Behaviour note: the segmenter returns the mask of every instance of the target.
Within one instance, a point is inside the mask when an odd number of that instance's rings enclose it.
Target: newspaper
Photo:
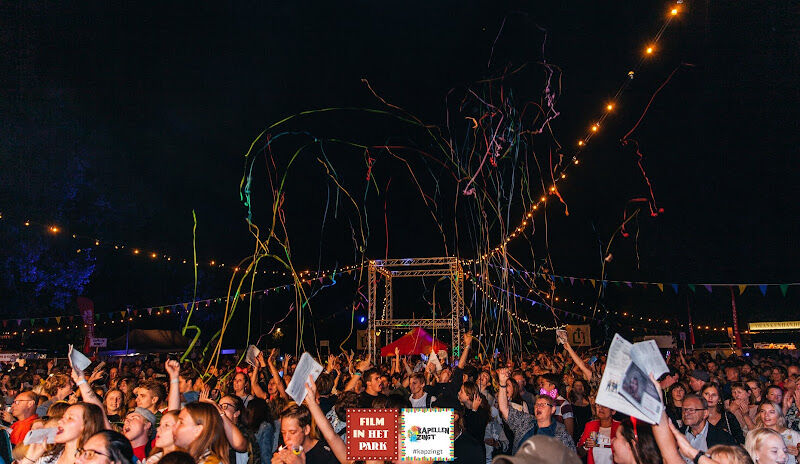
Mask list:
[[[56,426],[51,428],[42,428],[29,431],[24,438],[23,444],[26,445],[38,443],[51,444],[55,443],[55,436],[57,432],[58,428]]]
[[[313,358],[309,353],[304,352],[300,359],[289,384],[286,389],[286,393],[298,404],[302,404],[305,399],[307,392],[305,385],[308,380],[310,374],[315,381],[324,368],[317,362]]]
[[[663,402],[655,386],[649,378],[650,373],[657,379],[669,370],[654,340],[649,340],[632,344],[616,333],[610,347],[607,361],[596,399],[597,403],[654,425],[659,422],[664,408]]]
[[[246,353],[245,358],[246,363],[252,365],[250,366],[258,367],[259,362],[258,361],[258,357],[261,352],[256,346],[252,344],[248,346]]]
[[[76,349],[74,349],[73,345],[69,343],[68,348],[68,357],[73,367],[80,371],[84,371],[92,362],[82,353]]]

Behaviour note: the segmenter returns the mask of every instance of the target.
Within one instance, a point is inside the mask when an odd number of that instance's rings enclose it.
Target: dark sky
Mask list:
[[[544,59],[562,69],[554,133],[566,145],[574,144],[638,60],[669,7],[667,2],[435,2],[236,2],[147,4],[142,2],[6,2],[3,8],[2,209],[45,219],[52,212],[40,194],[64,181],[64,167],[76,156],[88,161],[96,188],[110,205],[111,214],[88,233],[184,255],[191,252],[191,210],[197,210],[200,257],[234,262],[252,251],[238,192],[247,147],[262,129],[283,117],[309,109],[333,107],[382,107],[360,80],[365,77],[383,97],[432,124],[444,126],[447,93],[526,62],[533,71],[513,83],[518,94],[538,99],[542,88],[540,61]],[[680,63],[688,63],[658,95],[636,133],[662,215],[639,221],[638,248],[632,239],[618,242],[608,276],[618,279],[687,282],[800,282],[798,168],[800,29],[796,2],[686,2],[686,11],[666,30],[656,55],[647,61],[619,102],[617,111],[587,151],[584,164],[561,190],[572,214],[566,218],[558,207],[548,214],[547,235],[539,218],[533,248],[543,254],[546,243],[558,273],[596,277],[600,271],[598,240],[607,241],[621,221],[626,200],[647,194],[632,151],[621,148],[618,140],[633,126],[655,90]],[[285,210],[300,268],[352,263],[355,257],[346,216],[327,223],[320,259],[320,230],[326,193],[314,157],[307,157],[289,179]],[[375,174],[393,178],[387,205],[390,224],[389,254],[396,257],[442,255],[441,239],[407,174],[389,162]],[[114,257],[113,265],[103,264],[92,293],[111,307],[127,303],[159,304],[143,292],[174,300],[192,283],[186,272],[165,286],[163,265],[138,264]],[[420,136],[399,123],[355,112],[342,112],[295,121],[290,129],[374,144]],[[363,194],[364,156],[360,152],[333,146],[328,154],[354,190]],[[369,257],[384,255],[383,200],[371,199]],[[137,269],[136,291],[112,276]],[[300,138],[280,147],[286,153],[306,143]],[[542,56],[543,28],[549,33]],[[109,287],[127,296],[108,296]],[[254,188],[266,188],[263,175]],[[452,191],[441,200],[453,203]]]

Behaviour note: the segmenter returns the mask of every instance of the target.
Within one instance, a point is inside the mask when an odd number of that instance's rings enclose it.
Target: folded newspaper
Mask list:
[[[596,399],[597,403],[654,425],[659,422],[664,408],[663,402],[655,386],[648,376],[652,373],[656,379],[668,371],[666,364],[654,340],[648,340],[632,344],[616,333],[609,349],[607,361]]]
[[[308,381],[310,375],[315,381],[324,369],[309,353],[304,352],[301,356],[291,380],[286,388],[286,392],[298,405],[302,404],[306,396],[307,392],[305,385]]]

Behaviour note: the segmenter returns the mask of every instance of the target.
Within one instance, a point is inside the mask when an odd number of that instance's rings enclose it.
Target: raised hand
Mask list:
[[[180,367],[180,363],[176,360],[167,360],[165,363],[165,369],[168,374],[170,379],[174,379],[179,377]]]
[[[507,381],[509,377],[509,369],[504,367],[505,368],[499,368],[496,372],[498,376],[498,380],[501,388],[505,387]]]
[[[371,354],[368,354],[365,360],[360,361],[356,366],[356,369],[362,372],[368,370],[371,366],[372,365],[371,360]]]

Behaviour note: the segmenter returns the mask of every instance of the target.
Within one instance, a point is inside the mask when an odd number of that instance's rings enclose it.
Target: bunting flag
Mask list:
[[[781,284],[779,286],[782,296],[784,296],[785,298],[788,289],[788,285],[786,284]]]
[[[675,293],[677,294],[679,290],[678,289],[678,284],[671,284],[672,287]]]
[[[663,293],[663,283],[658,283],[656,284],[660,291]]]
[[[61,316],[57,316],[55,317],[57,324],[60,324],[62,319],[62,317]]]
[[[764,295],[765,297],[767,290],[767,285],[762,285],[764,284],[760,285],[759,284],[759,288],[763,296]]]
[[[747,285],[743,284],[739,284],[741,285],[738,285],[739,290],[739,294],[742,295],[746,289],[747,287]]]
[[[712,286],[708,284],[705,284],[704,287],[709,293],[712,293]]]
[[[694,284],[689,284],[687,285],[690,290],[694,293],[695,293],[696,287]]]

